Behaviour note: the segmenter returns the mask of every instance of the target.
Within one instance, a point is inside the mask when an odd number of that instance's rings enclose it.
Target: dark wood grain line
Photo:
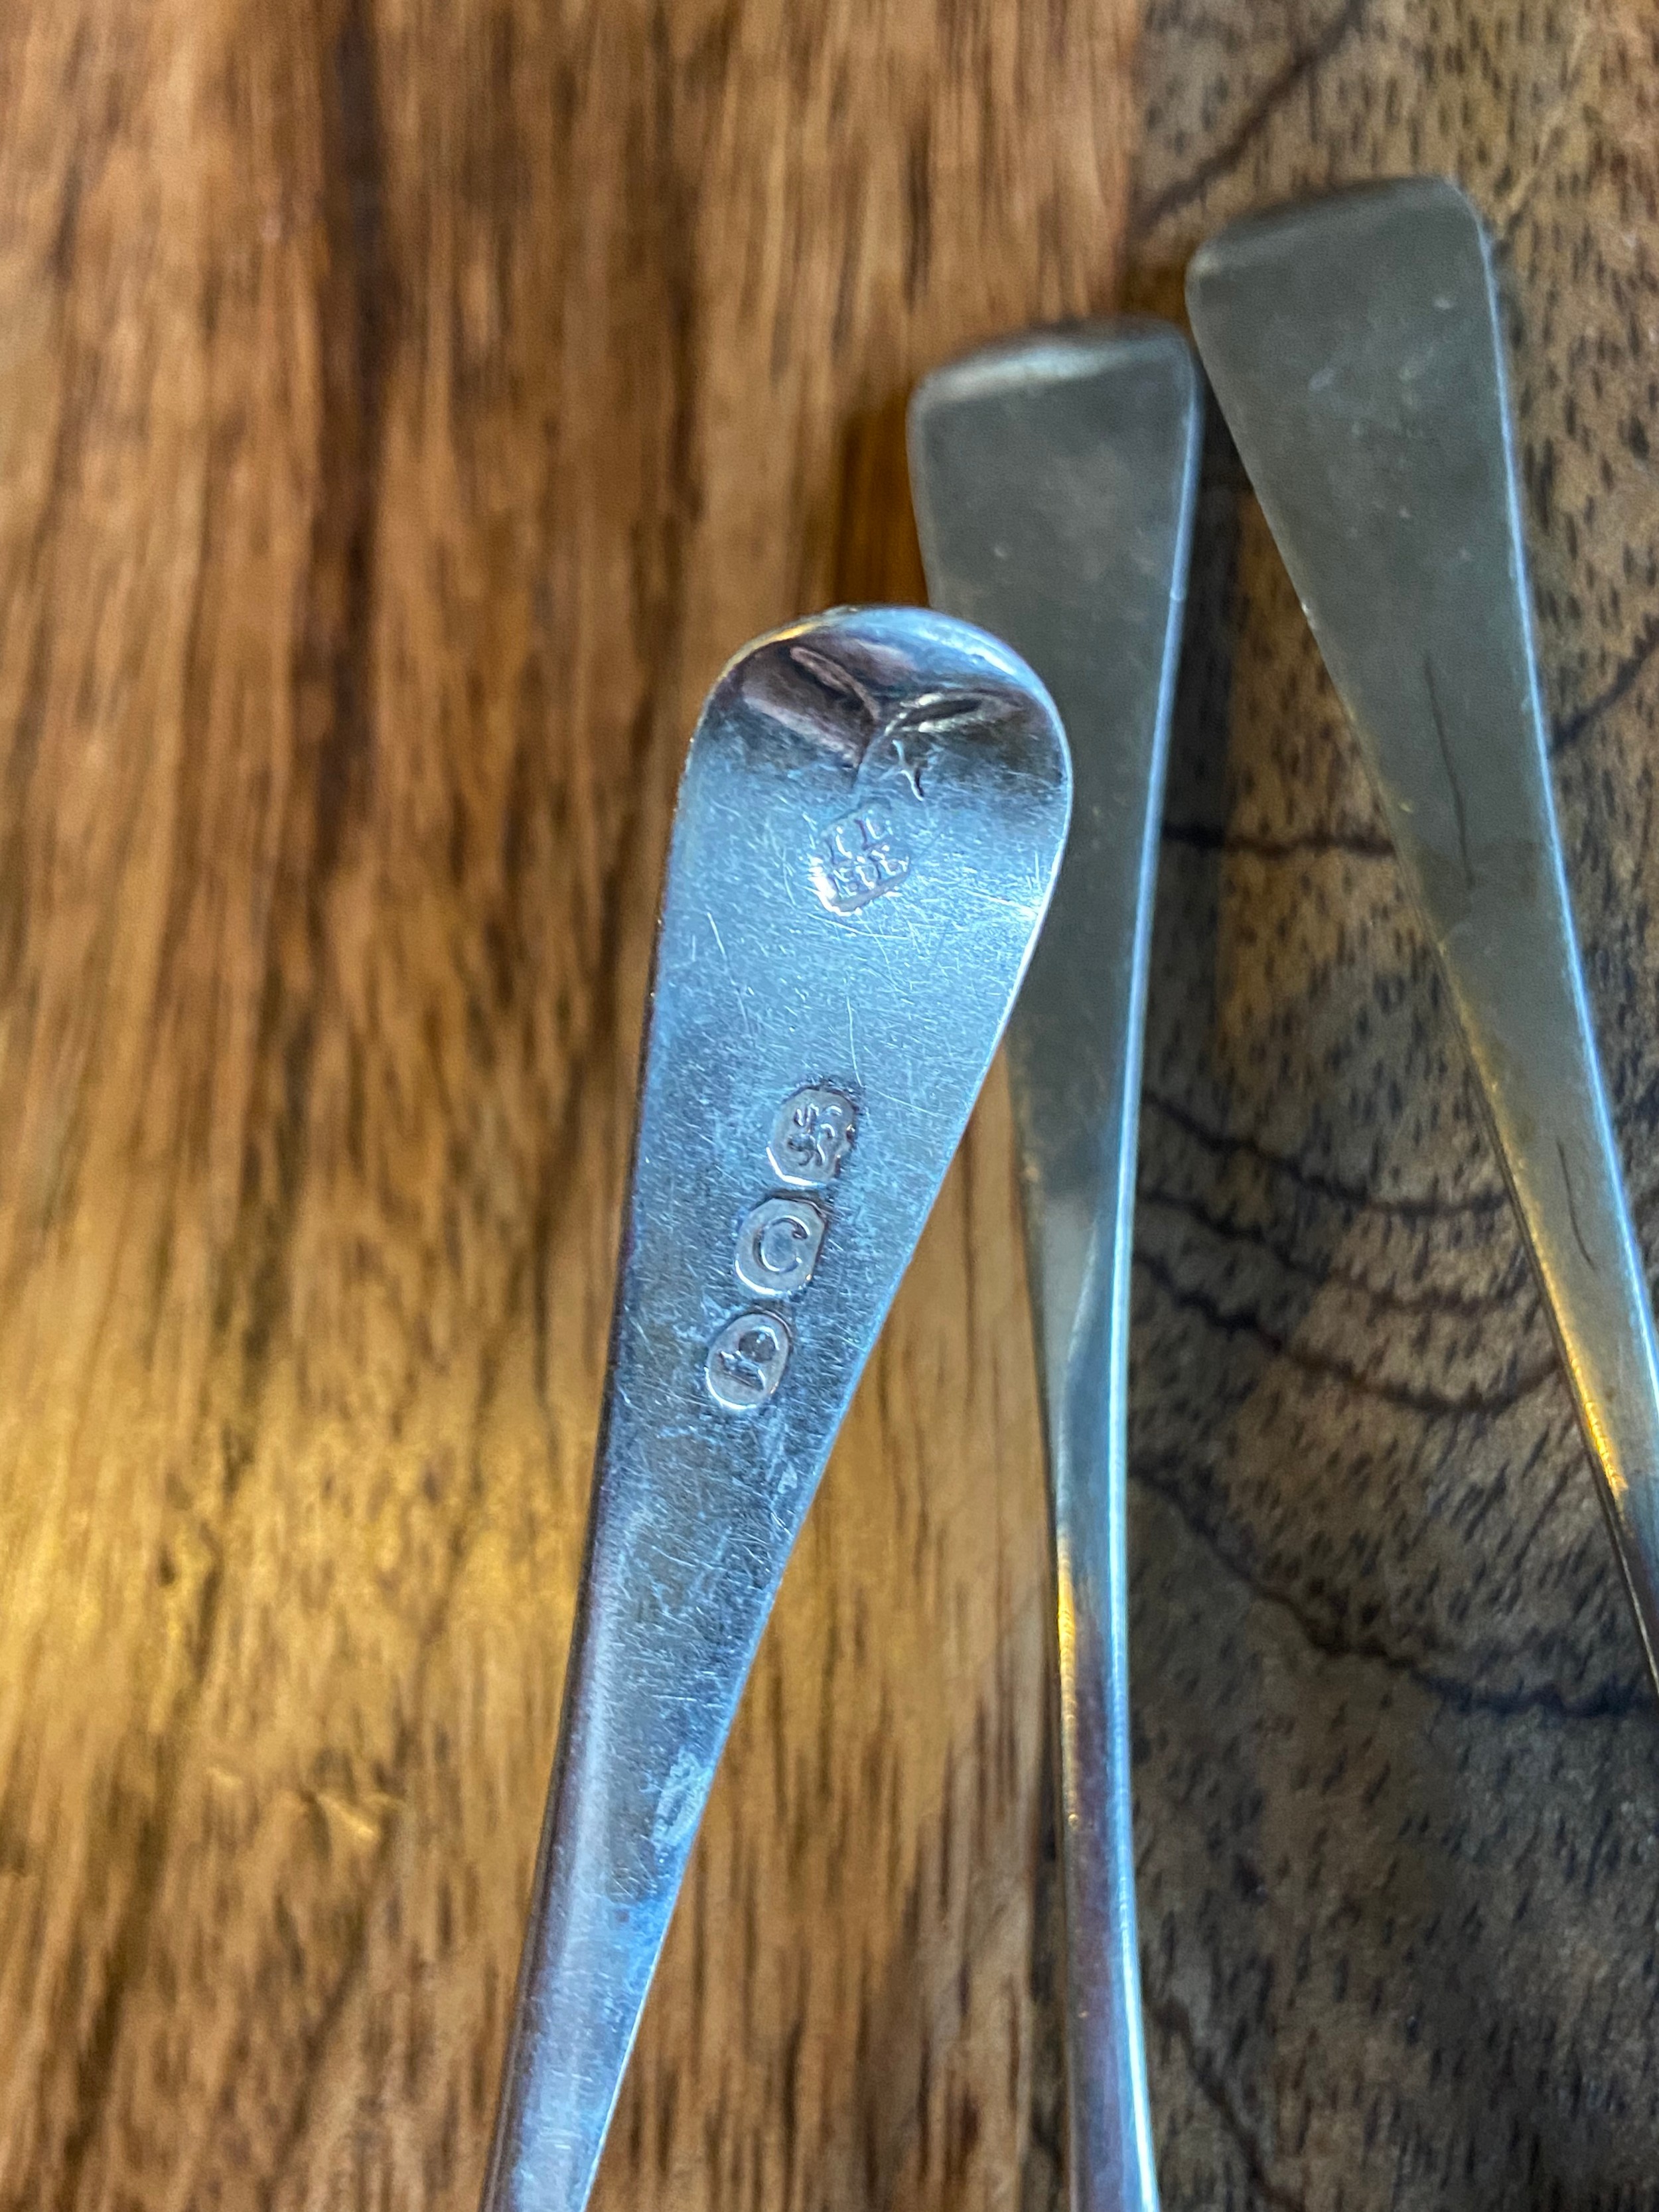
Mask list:
[[[1435,1419],[1455,1419],[1472,1415],[1489,1418],[1507,1412],[1559,1378],[1559,1366],[1553,1354],[1500,1389],[1470,1389],[1456,1393],[1389,1381],[1368,1370],[1357,1358],[1339,1355],[1273,1328],[1249,1304],[1230,1308],[1206,1285],[1180,1282],[1173,1267],[1162,1257],[1143,1249],[1135,1253],[1135,1271],[1155,1285],[1175,1310],[1194,1316],[1218,1335],[1251,1337],[1274,1358],[1283,1358],[1316,1380],[1332,1383],[1359,1397]]]
[[[1517,1244],[1506,1262],[1500,1282],[1490,1291],[1475,1297],[1449,1289],[1401,1290],[1344,1262],[1308,1259],[1292,1241],[1255,1224],[1237,1222],[1196,1195],[1143,1181],[1137,1188],[1137,1203],[1174,1213],[1200,1230],[1233,1246],[1259,1252],[1285,1273],[1317,1290],[1334,1285],[1365,1299],[1374,1314],[1475,1322],[1510,1316],[1514,1326],[1523,1327],[1537,1310],[1536,1285],[1523,1249]],[[1517,1303],[1523,1304],[1522,1316],[1516,1316]]]
[[[1235,2101],[1225,2075],[1202,2047],[1188,2008],[1171,1990],[1158,1986],[1148,1961],[1143,1959],[1142,2000],[1146,2012],[1158,2029],[1178,2043],[1185,2052],[1194,2081],[1243,2160],[1256,2202],[1275,2208],[1275,2212],[1309,2212],[1309,2200],[1274,2179],[1267,2153]]]
[[[1559,722],[1554,733],[1553,753],[1564,753],[1576,744],[1605,717],[1616,709],[1640,681],[1659,648],[1659,620],[1650,620],[1643,626],[1633,650],[1620,663],[1608,684],[1589,702]]]
[[[1310,1168],[1296,1156],[1276,1151],[1246,1133],[1214,1130],[1174,1097],[1148,1087],[1143,1091],[1141,1104],[1206,1150],[1218,1156],[1235,1154],[1256,1162],[1313,1196],[1354,1213],[1371,1213],[1403,1220],[1437,1224],[1462,1216],[1496,1213],[1510,1205],[1509,1194],[1504,1188],[1473,1194],[1461,1199],[1385,1194]]]
[[[1272,861],[1331,856],[1372,860],[1391,860],[1395,857],[1393,845],[1386,836],[1369,830],[1315,830],[1276,836],[1236,829],[1231,826],[1165,821],[1160,834],[1164,843],[1203,852],[1244,855]]]
[[[1465,1717],[1481,1715],[1500,1723],[1526,1716],[1563,1727],[1644,1720],[1650,1705],[1650,1687],[1638,1659],[1628,1674],[1609,1676],[1581,1695],[1568,1695],[1553,1680],[1536,1680],[1507,1691],[1493,1688],[1482,1678],[1501,1670],[1516,1671],[1537,1660],[1525,1644],[1460,1654],[1468,1663],[1462,1675],[1427,1663],[1421,1653],[1396,1648],[1378,1635],[1351,1635],[1333,1619],[1322,1619],[1278,1581],[1270,1581],[1240,1555],[1239,1544],[1200,1516],[1182,1481],[1179,1467],[1156,1468],[1132,1457],[1128,1479],[1171,1512],[1182,1528],[1249,1597],[1291,1625],[1299,1640],[1325,1660],[1375,1667],[1414,1686],[1435,1703]],[[1557,1486],[1547,1511],[1559,1501],[1564,1485]]]
[[[1251,147],[1261,140],[1275,117],[1316,70],[1335,56],[1364,21],[1370,0],[1346,0],[1320,33],[1299,47],[1268,82],[1230,135],[1185,173],[1136,206],[1131,234],[1139,240],[1168,217],[1184,210],[1238,167]]]
[[[143,1966],[159,1892],[173,1803],[172,1785],[178,1761],[164,1744],[158,1757],[155,1793],[141,1814],[131,1844],[127,1894],[104,1960],[102,1984],[89,2028],[76,2053],[74,2073],[74,2111],[64,2136],[56,2172],[52,2179],[52,2202],[57,2212],[71,2212],[80,2196],[82,2177],[104,2120],[127,1998]],[[13,2199],[21,2211],[24,2197]]]

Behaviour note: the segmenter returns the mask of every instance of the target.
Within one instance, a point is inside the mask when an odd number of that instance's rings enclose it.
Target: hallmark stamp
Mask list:
[[[787,1194],[765,1197],[750,1208],[739,1227],[734,1263],[737,1277],[750,1294],[774,1300],[793,1297],[812,1280],[829,1224],[825,1206],[799,1193],[824,1188],[835,1180],[854,1139],[858,1109],[845,1094],[828,1085],[807,1085],[793,1092],[777,1110],[766,1161],[781,1182],[794,1187]],[[705,1383],[716,1403],[732,1412],[746,1412],[761,1406],[776,1392],[793,1348],[793,1337],[780,1312],[748,1310],[726,1323],[709,1347],[705,1360]]]
[[[798,1091],[784,1102],[775,1121],[768,1153],[769,1162],[782,1182],[798,1188],[822,1188],[835,1179],[853,1142],[858,1121],[855,1106],[842,1092],[825,1085],[810,1085]]]
[[[827,1225],[826,1215],[810,1200],[801,1197],[774,1197],[763,1200],[751,1210],[740,1228],[735,1264],[737,1275],[746,1287],[763,1297],[787,1297],[804,1288],[811,1279]]]
[[[724,1328],[710,1346],[705,1369],[708,1388],[717,1402],[731,1411],[749,1411],[763,1404],[775,1393],[789,1358],[793,1340],[781,1314],[748,1311],[737,1316]]]
[[[910,871],[911,861],[908,851],[892,827],[884,807],[867,804],[836,819],[820,836],[810,863],[811,877],[821,902],[832,915],[850,915],[898,887]]]

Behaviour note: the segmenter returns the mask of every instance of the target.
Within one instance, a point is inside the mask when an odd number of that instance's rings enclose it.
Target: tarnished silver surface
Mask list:
[[[1418,179],[1249,220],[1212,239],[1192,261],[1187,290],[1194,332],[1220,404],[1379,787],[1403,871],[1437,951],[1474,1062],[1595,1460],[1650,1667],[1659,1647],[1659,1358],[1590,1027],[1553,803],[1537,682],[1496,296],[1486,241],[1475,210],[1449,182]]]
[[[1062,1848],[1066,1918],[1070,2200],[1074,2212],[1156,2212],[1157,2188],[1147,2105],[1137,1947],[1129,1757],[1124,1489],[1129,1275],[1144,1005],[1166,745],[1188,562],[1200,427],[1196,374],[1184,339],[1167,325],[1126,320],[1041,334],[979,353],[930,377],[911,403],[911,473],[930,590],[936,603],[1005,635],[1040,673],[1060,706],[1072,744],[1076,793],[1073,832],[1054,902],[1010,1028],[1009,1044],[1046,1426],[1056,1565]]]
[[[1068,821],[1071,781],[1059,720],[1042,686],[1005,646],[942,615],[888,609],[833,613],[764,638],[729,665],[704,706],[685,768],[668,859],[588,1536],[562,1723],[484,2204],[487,2212],[574,2212],[584,2203],[709,1784],[781,1573],[845,1409],[982,1083],[1048,902]]]

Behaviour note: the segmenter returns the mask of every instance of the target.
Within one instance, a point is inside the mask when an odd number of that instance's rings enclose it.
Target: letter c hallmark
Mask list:
[[[756,1206],[746,1217],[739,1231],[735,1264],[737,1276],[747,1288],[763,1296],[786,1297],[804,1288],[811,1279],[825,1232],[827,1218],[818,1207],[804,1198],[774,1196]]]

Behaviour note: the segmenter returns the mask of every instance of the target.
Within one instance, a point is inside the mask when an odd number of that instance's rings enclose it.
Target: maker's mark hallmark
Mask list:
[[[825,1214],[808,1199],[793,1196],[769,1198],[750,1210],[739,1231],[735,1265],[738,1278],[749,1289],[763,1297],[787,1297],[804,1288],[811,1279],[827,1225]]]
[[[800,1188],[821,1188],[834,1181],[854,1141],[857,1121],[856,1107],[842,1092],[826,1085],[810,1085],[799,1090],[783,1103],[775,1121],[768,1152],[769,1163],[782,1182]]]
[[[785,635],[745,659],[738,683],[750,710],[790,735],[794,750],[817,764],[852,773],[842,813],[817,827],[802,855],[813,891],[830,915],[849,919],[902,887],[924,864],[938,764],[959,747],[1027,714],[1030,703],[1022,690],[1002,678],[927,689],[919,661],[908,650],[857,640]]]
[[[717,1403],[732,1411],[749,1411],[766,1401],[776,1392],[792,1350],[792,1335],[780,1314],[748,1311],[737,1316],[724,1328],[710,1346],[705,1369],[708,1389]]]
[[[867,804],[838,818],[823,831],[810,860],[811,874],[821,902],[832,915],[849,916],[899,886],[910,871],[910,853],[893,828],[884,807]]]

